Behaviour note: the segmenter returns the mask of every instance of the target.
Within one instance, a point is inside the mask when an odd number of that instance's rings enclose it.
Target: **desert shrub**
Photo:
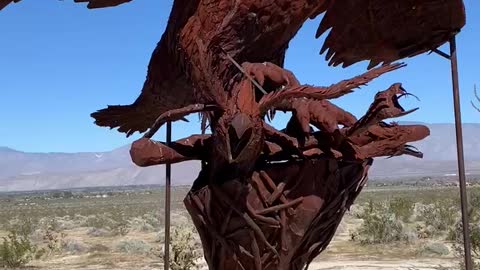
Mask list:
[[[431,225],[427,225],[424,223],[420,223],[416,224],[416,230],[418,238],[422,239],[426,239],[431,238],[438,234],[439,234],[439,232],[435,227]]]
[[[445,256],[449,254],[450,253],[450,249],[444,243],[438,242],[430,242],[425,244],[421,247],[420,254],[423,255],[434,255]]]
[[[61,225],[58,221],[56,217],[44,217],[46,218],[41,218],[38,223],[39,227],[44,230],[48,230],[56,232],[60,232],[62,230],[62,226]]]
[[[79,227],[79,224],[69,216],[65,216],[63,217],[59,217],[55,218],[55,224],[57,231],[69,230],[74,229]]]
[[[357,240],[364,244],[383,244],[397,241],[406,240],[404,232],[404,224],[399,220],[397,218],[387,202],[377,203],[370,201],[364,211],[364,212],[358,216],[363,220],[362,224],[352,237],[353,240]]]
[[[470,208],[468,212],[469,216],[469,223],[471,247],[471,250],[473,262],[473,269],[480,269],[480,193],[477,189],[470,194]],[[460,269],[465,269],[464,258],[464,248],[463,230],[462,221],[459,219],[456,225],[450,234],[450,237],[455,241],[453,247],[456,253],[455,254],[459,261]]]
[[[89,248],[89,252],[106,252],[110,251],[109,247],[105,245],[101,244],[96,244],[94,245]]]
[[[74,239],[68,239],[64,241],[66,242],[65,243],[62,248],[63,248],[63,252],[64,251],[71,254],[76,254],[85,252],[90,250],[89,246],[84,243],[81,241]]]
[[[82,219],[83,221],[82,226],[86,227],[90,227],[89,234],[93,234],[93,236],[111,236],[118,235],[123,236],[127,235],[130,229],[129,222],[126,218],[124,214],[119,211],[112,211],[112,213],[107,213],[96,215],[91,215]],[[102,235],[96,235],[97,232]]]
[[[3,241],[0,247],[0,267],[6,267],[15,268],[19,267],[24,266],[29,262],[35,257],[37,251],[37,247],[31,242],[27,236],[18,234],[14,231],[11,231],[7,237],[3,237]]]
[[[157,215],[155,212],[150,212],[152,213],[147,213],[142,216],[142,219],[146,221],[145,222],[151,226],[156,230],[160,228],[162,224],[160,222],[161,218],[158,213]]]
[[[27,237],[31,235],[35,230],[35,224],[36,222],[32,219],[27,217],[23,217],[21,218],[17,218],[10,220],[6,230],[11,232],[13,231],[17,234],[23,237]]]
[[[143,241],[141,240],[128,239],[130,240],[123,240],[119,242],[116,246],[117,251],[130,254],[147,254],[151,252],[152,251],[152,247]]]
[[[128,234],[130,230],[129,225],[127,221],[123,221],[116,223],[112,231],[113,234],[116,235],[124,236]]]
[[[445,200],[441,201],[437,201],[433,204],[423,205],[418,209],[419,212],[417,216],[417,220],[424,222],[426,228],[431,226],[432,232],[431,236],[447,232],[454,226],[457,221],[458,215],[458,207],[454,205],[453,200]]]
[[[75,214],[72,219],[72,221],[78,225],[78,227],[81,227],[86,225],[87,223],[88,217],[86,216],[81,215],[77,214]]]
[[[128,220],[128,228],[129,228],[134,231],[145,232],[151,232],[155,231],[155,227],[151,225],[151,223],[147,220],[142,217],[135,217]]]
[[[46,249],[42,252],[46,254],[44,255],[49,255],[61,253],[65,246],[66,245],[65,240],[66,234],[62,232],[57,232],[51,228],[47,228],[44,233],[43,239],[46,243]]]
[[[471,224],[470,229],[471,248],[473,264],[473,268],[477,270],[480,269],[480,225],[478,224],[475,225]],[[459,261],[460,269],[465,270],[464,257],[464,251],[463,230],[460,221],[457,226],[455,243],[453,245],[453,249],[455,250],[455,254]]]
[[[171,222],[172,226],[182,226],[182,225],[187,223],[190,222],[189,217],[186,216],[185,213],[183,213],[179,211],[173,211],[171,215]]]
[[[364,205],[358,204],[353,204],[350,208],[348,215],[352,216],[353,217],[358,219],[359,217],[360,219],[364,212]]]
[[[412,200],[405,198],[395,198],[390,201],[389,204],[391,210],[395,215],[398,219],[400,219],[404,222],[408,222],[412,216],[414,211],[414,203]]]
[[[195,229],[189,225],[180,225],[173,227],[170,237],[170,260],[169,265],[172,270],[185,270],[200,269],[195,262],[202,256],[197,250],[198,246],[193,233]],[[163,259],[163,251],[161,255]]]
[[[89,229],[88,230],[86,234],[92,237],[108,237],[113,236],[113,233],[110,231],[106,229],[100,228],[95,228],[93,227]]]
[[[88,227],[100,229],[104,229],[111,230],[114,226],[115,228],[116,221],[111,218],[108,214],[99,214],[97,215],[91,215],[87,217],[83,226]]]

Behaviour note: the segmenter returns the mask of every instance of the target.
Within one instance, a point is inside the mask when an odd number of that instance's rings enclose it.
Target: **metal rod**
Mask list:
[[[164,269],[169,270],[169,257],[170,235],[170,227],[171,193],[171,164],[166,162],[165,195],[165,238],[164,242],[165,246],[164,251]],[[171,122],[168,120],[166,130],[166,143],[168,147],[171,143]]]
[[[466,270],[472,270],[471,246],[470,239],[469,221],[468,212],[468,201],[466,187],[463,142],[462,125],[460,105],[459,83],[458,76],[456,41],[455,36],[450,39],[450,54],[452,78],[454,108],[455,118],[456,138],[457,150],[458,172],[460,188],[461,206],[463,229],[465,264]]]
[[[430,52],[434,52],[439,55],[449,60],[451,60],[451,56],[444,52],[438,49],[434,49]]]
[[[266,90],[253,78],[243,69],[241,65],[237,62],[226,52],[225,53],[227,57],[242,73],[258,88],[262,93],[266,95],[268,94]]]

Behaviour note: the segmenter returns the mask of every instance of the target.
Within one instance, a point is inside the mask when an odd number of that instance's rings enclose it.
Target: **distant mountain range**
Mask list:
[[[105,186],[155,184],[160,185],[164,184],[164,166],[140,168],[131,163],[129,152],[129,145],[108,152],[88,153],[30,153],[22,152],[6,147],[0,147],[0,191],[16,191]],[[420,160],[409,156],[396,157],[389,159],[377,158],[370,172],[370,179],[387,179],[407,177],[442,176],[455,174],[457,169],[456,156],[455,130],[453,124],[426,124],[431,130],[431,136],[420,142],[414,143],[424,154],[424,159]],[[464,124],[464,145],[467,173],[472,174],[480,174],[480,124]],[[191,184],[198,174],[200,167],[199,162],[192,161],[173,165],[172,174],[172,184],[177,185]]]

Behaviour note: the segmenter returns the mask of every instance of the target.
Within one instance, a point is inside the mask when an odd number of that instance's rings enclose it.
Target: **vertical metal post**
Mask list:
[[[170,221],[171,199],[171,164],[166,162],[165,195],[165,238],[164,242],[165,246],[164,251],[164,269],[169,270],[169,257],[170,235]],[[166,140],[167,146],[171,144],[171,121],[167,122],[166,135]]]
[[[458,78],[457,56],[456,45],[456,41],[455,36],[450,39],[450,54],[452,78],[454,110],[455,118],[456,137],[457,151],[458,171],[461,201],[461,206],[463,229],[465,264],[466,270],[472,270],[471,246],[470,239],[469,221],[468,212],[468,202],[466,188],[463,142],[462,125],[460,105],[459,83]]]

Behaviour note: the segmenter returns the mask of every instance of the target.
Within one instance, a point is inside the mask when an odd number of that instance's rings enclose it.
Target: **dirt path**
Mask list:
[[[111,254],[97,257],[93,256],[68,256],[46,261],[37,261],[31,265],[35,268],[33,269],[58,270],[75,270],[79,269],[86,270],[159,270],[163,269],[163,264],[159,262],[145,257],[118,255]],[[315,262],[310,265],[309,270],[332,270],[337,269],[360,270],[448,270],[459,269],[452,261],[447,259],[429,259],[407,260],[387,260],[383,261],[369,260],[345,260],[339,256],[337,260],[333,257],[321,262]],[[202,267],[201,270],[209,270],[205,267]]]
[[[360,246],[349,241],[350,230],[359,224],[354,219],[346,219],[339,228],[329,248],[310,265],[309,270],[329,270],[338,269],[361,270],[449,270],[458,269],[457,261],[447,257],[415,257],[412,252],[416,246],[407,247],[379,246]],[[100,238],[88,238],[88,245],[102,244],[107,245],[110,241],[110,252],[98,252],[59,256],[43,260],[34,261],[30,265],[39,270],[75,270],[79,269],[86,270],[160,270],[164,268],[159,258],[143,255],[113,252],[115,239],[99,237]],[[159,246],[163,244],[154,241],[155,234],[131,233],[126,239],[132,238],[146,240],[153,246]],[[70,239],[85,240],[86,231],[80,230],[69,232]],[[199,265],[201,270],[208,270],[205,261],[201,258]]]
[[[327,270],[340,269],[363,270],[436,270],[457,269],[459,268],[448,259],[430,259],[408,260],[400,260],[378,261],[365,261],[357,260],[345,261],[340,259],[337,261],[330,261],[316,262],[312,263],[309,269],[314,270]]]

